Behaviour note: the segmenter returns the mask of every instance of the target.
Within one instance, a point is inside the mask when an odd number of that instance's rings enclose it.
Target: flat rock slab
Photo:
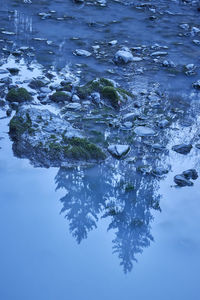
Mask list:
[[[138,136],[152,136],[156,135],[156,132],[152,129],[148,127],[143,126],[139,126],[135,128],[134,131]]]
[[[120,158],[128,153],[130,149],[130,146],[128,145],[111,145],[108,147],[108,151],[111,152],[109,153],[115,157]]]

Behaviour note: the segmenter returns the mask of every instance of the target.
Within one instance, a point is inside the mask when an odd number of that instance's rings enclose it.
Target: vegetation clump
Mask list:
[[[9,132],[12,136],[14,139],[18,140],[21,135],[27,130],[28,130],[29,134],[31,134],[35,131],[34,130],[31,126],[32,126],[32,123],[29,115],[27,112],[26,116],[26,120],[21,117],[22,116],[17,116],[15,115],[11,120],[9,124]]]
[[[32,97],[28,91],[24,88],[19,88],[15,89],[11,89],[8,93],[6,97],[6,99],[10,102],[21,102],[19,103],[29,101],[33,98]]]
[[[39,89],[46,86],[46,82],[42,81],[43,80],[34,79],[30,82],[29,86],[33,89]]]
[[[122,99],[127,100],[129,95],[129,97],[133,97],[133,95],[125,90],[115,87],[114,83],[110,80],[105,78],[98,78],[100,79],[96,79],[89,82],[83,86],[81,86],[77,87],[77,93],[79,97],[84,99],[91,95],[91,94],[95,92],[99,92],[101,96],[102,97],[110,102],[113,107],[117,108],[119,105]]]
[[[120,102],[120,98],[119,94],[115,88],[110,86],[107,86],[102,89],[102,96],[110,101],[111,105],[114,107],[118,107],[118,106]]]
[[[66,93],[62,91],[58,91],[56,92],[50,96],[50,99],[54,102],[58,103],[59,102],[63,102],[68,101],[70,100],[70,96]]]
[[[93,159],[98,160],[102,160],[106,157],[102,150],[97,146],[95,144],[91,143],[86,139],[82,138],[77,138],[73,137],[75,138],[68,139],[68,146],[65,147],[65,156],[68,158],[76,159],[78,160],[82,159],[87,160]]]

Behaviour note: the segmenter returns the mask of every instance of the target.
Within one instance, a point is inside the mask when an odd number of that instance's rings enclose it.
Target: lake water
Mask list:
[[[81,300],[157,299],[168,300],[197,300],[200,292],[199,270],[200,266],[200,184],[199,177],[192,187],[174,187],[173,177],[188,169],[195,168],[200,175],[199,155],[200,150],[194,147],[188,155],[182,155],[170,150],[174,144],[192,141],[197,144],[199,136],[199,94],[190,86],[198,77],[200,48],[192,42],[193,36],[177,36],[180,31],[179,24],[188,23],[192,26],[200,26],[199,12],[195,8],[172,1],[159,1],[158,9],[161,13],[154,22],[148,19],[152,11],[132,9],[130,1],[121,2],[109,1],[106,8],[93,5],[78,6],[72,1],[35,1],[31,4],[26,4],[21,1],[5,1],[0,5],[0,27],[17,35],[0,36],[2,47],[13,50],[22,46],[35,47],[34,54],[35,72],[39,72],[39,67],[48,69],[52,65],[57,72],[66,65],[70,67],[70,72],[84,81],[106,73],[108,69],[114,69],[113,78],[126,86],[146,88],[150,82],[157,81],[172,94],[180,93],[187,103],[182,115],[160,140],[166,141],[168,153],[161,156],[162,160],[169,168],[169,173],[159,180],[136,173],[132,165],[127,166],[123,161],[114,160],[89,168],[36,168],[26,159],[14,156],[11,141],[8,134],[8,125],[10,118],[6,118],[3,110],[0,120],[0,233],[1,240],[0,251],[0,300],[59,300],[64,299]],[[112,52],[103,43],[115,39],[121,44],[138,46],[142,44],[150,45],[157,42],[168,46],[169,58],[179,64],[194,63],[197,67],[196,75],[190,77],[182,73],[173,76],[160,67],[153,68],[153,63],[144,61],[141,66],[147,69],[144,75],[138,74],[130,68],[117,68],[110,60]],[[108,55],[101,54],[99,58],[86,58],[74,56],[73,52],[77,47],[91,51],[91,45],[101,44]],[[59,18],[65,13],[67,17],[65,21],[52,19],[41,20],[37,14],[54,10]],[[1,49],[1,61],[3,66],[14,59]],[[122,186],[126,181],[134,183],[134,189],[125,194]],[[33,58],[29,56],[23,62],[18,58],[15,63],[20,69],[24,63],[26,67]],[[33,40],[34,36],[53,41],[53,46]],[[167,9],[176,12],[175,16],[166,13]],[[25,78],[27,69],[21,68],[21,73]],[[78,64],[86,63],[86,67],[80,70]],[[69,38],[80,36],[79,42]],[[176,42],[181,42],[178,46],[174,46]]]

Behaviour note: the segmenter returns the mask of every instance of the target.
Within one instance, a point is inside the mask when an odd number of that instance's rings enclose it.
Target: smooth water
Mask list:
[[[193,167],[200,173],[199,156],[200,150],[194,147],[187,156],[170,151],[161,155],[161,159],[171,170],[162,180],[137,174],[131,163],[128,168],[123,161],[116,160],[90,168],[78,167],[74,169],[56,168],[34,168],[27,159],[16,158],[13,154],[11,141],[8,135],[8,119],[2,111],[0,122],[0,268],[0,300],[53,300],[70,299],[75,300],[128,299],[197,300],[200,292],[199,276],[200,262],[200,182],[198,178],[192,187],[178,188],[174,186],[173,176]],[[136,84],[142,89],[148,87],[149,82],[157,81],[171,93],[179,93],[191,103],[183,109],[183,114],[171,130],[167,129],[160,141],[166,141],[168,151],[175,144],[190,141],[199,134],[199,94],[192,90],[191,85],[198,77],[198,68],[196,76],[188,77],[182,73],[172,76],[160,67],[154,69],[151,64],[145,61],[140,64],[148,69],[143,75],[138,75],[130,68],[125,70],[114,65],[110,59],[117,49],[108,50],[104,43],[117,38],[119,43],[136,46],[142,44],[151,45],[157,43],[167,45],[170,59],[182,64],[193,63],[199,66],[199,46],[192,44],[192,37],[181,37],[177,35],[180,31],[178,24],[186,22],[196,26],[200,25],[199,14],[195,9],[172,1],[160,1],[160,12],[169,10],[176,12],[175,17],[163,12],[153,23],[149,19],[149,11],[134,10],[129,0],[121,4],[110,0],[107,8],[92,5],[78,6],[71,1],[35,1],[31,4],[25,4],[21,1],[2,1],[0,11],[0,27],[18,34],[6,37],[2,46],[8,49],[24,46],[34,46],[34,75],[38,76],[40,68],[52,66],[58,70],[68,65],[75,75],[84,81],[104,74],[109,69],[116,69],[113,78],[129,86]],[[77,47],[91,51],[91,46],[101,42],[108,56],[85,58],[73,56],[73,52]],[[65,20],[42,20],[36,15],[40,12],[47,12],[55,9],[59,18],[65,14],[69,17]],[[33,60],[31,56],[22,61],[17,59],[15,63],[19,66],[23,77],[31,77],[26,68]],[[2,64],[13,64],[13,58],[7,58],[4,50],[0,51]],[[134,190],[124,193],[124,185],[127,181],[134,183]],[[33,41],[34,36],[53,41],[53,46],[48,46],[45,41]],[[74,36],[80,36],[79,45],[76,40],[69,39]],[[182,42],[177,47],[173,46],[175,42]],[[86,64],[83,69],[76,64]]]

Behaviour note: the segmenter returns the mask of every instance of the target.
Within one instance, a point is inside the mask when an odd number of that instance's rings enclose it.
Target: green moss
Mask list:
[[[55,102],[62,102],[69,101],[70,99],[69,94],[68,96],[65,92],[59,91],[57,92],[56,92],[50,96],[50,99]]]
[[[84,98],[88,97],[91,93],[96,92],[101,92],[103,88],[107,86],[114,87],[113,83],[109,80],[104,78],[99,78],[101,79],[96,79],[88,82],[88,83],[83,86],[79,87],[77,87],[77,94],[78,94],[80,98]]]
[[[83,99],[86,98],[94,92],[99,92],[103,98],[104,98],[110,101],[111,105],[115,108],[119,106],[119,102],[123,99],[127,101],[128,97],[133,97],[133,94],[123,89],[115,87],[113,83],[113,82],[108,79],[104,78],[100,78],[91,81],[84,85],[85,86],[80,86],[76,88],[78,96]]]
[[[52,139],[56,139],[57,137],[55,136],[57,135],[51,134],[50,138]]]
[[[29,101],[33,98],[32,97],[29,93],[25,88],[20,88],[16,89],[11,89],[8,93],[6,97],[6,99],[10,102],[22,102]]]
[[[32,134],[36,131],[31,127],[32,125],[32,123],[29,115],[27,112],[26,116],[26,120],[21,117],[15,116],[12,118],[9,124],[9,133],[15,138],[13,139],[18,139],[27,129],[30,134]]]
[[[35,79],[31,81],[29,85],[32,89],[40,89],[42,87],[46,86],[46,82],[45,84],[44,82],[40,80]]]
[[[103,87],[108,86],[114,87],[114,86],[113,82],[105,78],[100,78],[99,81],[100,83]]]
[[[113,107],[117,107],[119,106],[120,98],[118,93],[114,87],[106,86],[108,87],[104,87],[102,91],[102,96],[110,101]]]
[[[116,92],[117,90],[126,100],[128,97],[128,96],[132,98],[134,97],[132,93],[125,90],[121,88],[116,88]]]
[[[94,144],[90,143],[87,139],[77,138],[71,138],[73,139],[68,139],[68,146],[66,146],[65,151],[65,155],[67,158],[71,158],[79,160],[82,159],[88,160],[92,159],[99,160],[105,159],[106,156],[105,155],[99,147],[98,147]]]
[[[134,186],[130,183],[128,183],[125,187],[125,192],[130,192],[134,190]]]
[[[66,91],[71,92],[72,90],[72,84],[70,83],[65,85],[61,88],[61,91]]]

